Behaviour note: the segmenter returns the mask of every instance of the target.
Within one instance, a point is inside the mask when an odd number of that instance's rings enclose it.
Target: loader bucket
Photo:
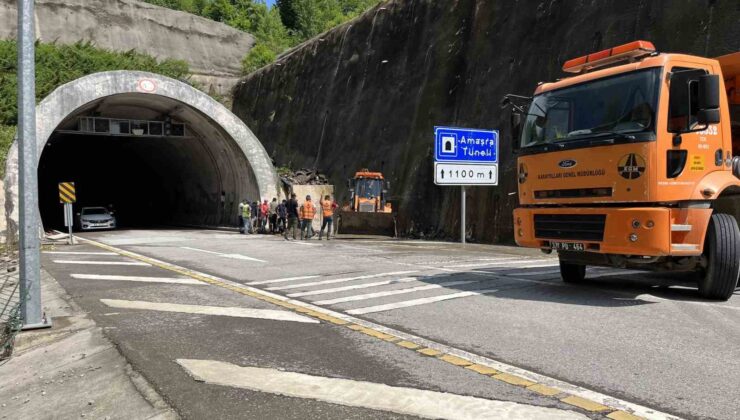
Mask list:
[[[375,235],[382,235],[396,237],[396,220],[394,213],[341,211],[338,213],[337,228],[337,234]]]

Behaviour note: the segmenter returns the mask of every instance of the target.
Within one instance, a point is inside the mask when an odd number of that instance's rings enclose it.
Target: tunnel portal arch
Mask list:
[[[41,101],[37,107],[36,124],[37,168],[52,144],[51,140],[57,141],[59,129],[80,115],[97,115],[101,109],[116,113],[115,118],[126,118],[125,112],[136,112],[148,106],[150,115],[156,114],[158,107],[179,110],[181,119],[193,121],[193,129],[199,149],[190,153],[202,155],[193,157],[212,161],[211,169],[229,171],[227,180],[223,181],[224,174],[218,174],[220,182],[228,184],[229,194],[228,210],[235,221],[237,203],[249,193],[251,199],[279,196],[278,177],[270,158],[263,146],[247,126],[224,106],[206,94],[183,82],[153,73],[133,71],[112,71],[87,75],[59,87]],[[14,236],[18,230],[18,146],[15,140],[8,154],[4,182],[5,192],[4,196],[8,237]],[[175,155],[186,153],[177,145],[170,145],[168,151]],[[227,191],[219,187],[218,194],[225,210]],[[223,223],[224,217],[218,220],[203,218],[211,224]],[[166,156],[150,162],[156,165],[167,160]],[[205,186],[200,184],[200,189],[213,189],[215,184],[211,183]],[[203,191],[199,194],[213,194],[214,191]],[[189,168],[193,174],[196,169]],[[178,177],[172,177],[173,183]]]

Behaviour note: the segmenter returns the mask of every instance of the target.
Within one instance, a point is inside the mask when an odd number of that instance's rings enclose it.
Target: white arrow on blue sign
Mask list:
[[[448,127],[435,127],[435,162],[488,163],[498,163],[498,146],[499,132],[496,130],[484,130]]]

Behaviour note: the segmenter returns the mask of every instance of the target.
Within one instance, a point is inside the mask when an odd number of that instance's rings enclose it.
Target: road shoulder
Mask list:
[[[52,318],[54,326],[50,329],[22,332],[16,339],[16,345],[13,357],[0,366],[0,395],[2,418],[126,418],[175,419],[180,418],[149,384],[144,378],[133,370],[115,346],[105,337],[102,330],[72,299],[46,271],[42,271],[42,292],[45,312]]]

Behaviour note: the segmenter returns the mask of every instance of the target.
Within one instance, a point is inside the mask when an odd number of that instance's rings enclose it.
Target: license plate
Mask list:
[[[550,241],[550,246],[553,250],[572,251],[585,251],[585,247],[583,243],[574,243],[558,242]]]

